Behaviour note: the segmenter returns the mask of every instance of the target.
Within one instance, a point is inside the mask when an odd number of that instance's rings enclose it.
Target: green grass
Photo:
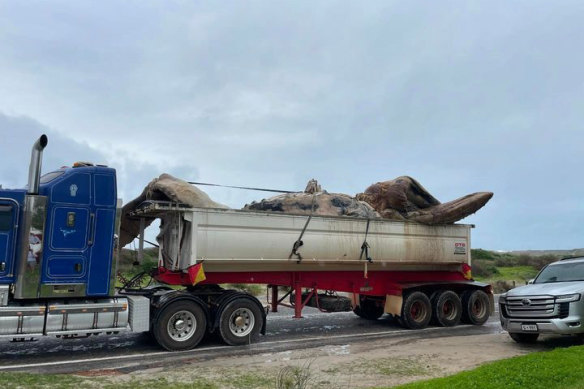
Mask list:
[[[273,388],[275,378],[270,375],[262,375],[254,373],[248,373],[232,377],[230,376],[220,381],[227,386],[230,386],[239,389]]]
[[[575,346],[570,348],[558,349],[547,352],[540,352],[498,361],[481,366],[473,370],[463,372],[447,377],[417,382],[396,387],[402,389],[422,389],[426,388],[439,389],[471,389],[475,388],[486,389],[519,389],[523,388],[568,389],[584,388],[584,370],[581,366],[584,362],[584,346]]]
[[[539,271],[530,266],[513,266],[511,267],[497,267],[497,274],[487,277],[480,277],[478,276],[474,278],[479,281],[493,283],[498,280],[505,281],[516,281],[517,286],[524,284],[526,280],[527,281],[534,278]]]
[[[515,266],[511,267],[498,267],[499,272],[501,279],[526,281],[532,279],[537,275],[538,272],[539,271],[530,266]]]
[[[518,257],[515,255],[510,253],[504,252],[505,253],[496,252],[488,250],[480,249],[471,249],[471,255],[473,260],[479,259],[480,260],[492,260],[492,261],[500,259],[512,259]]]
[[[145,388],[168,389],[220,389],[217,385],[205,379],[195,379],[189,382],[178,382],[170,381],[164,378],[149,380],[145,380],[133,378],[131,381],[125,382],[120,382],[112,383],[101,386],[102,388],[111,389],[141,389]]]
[[[84,387],[88,381],[82,378],[69,375],[35,374],[20,373],[0,373],[0,387],[5,388],[39,388],[43,387],[58,388],[65,388]]]
[[[128,381],[116,381],[115,383],[106,378],[102,377],[83,378],[78,376],[62,374],[41,374],[19,373],[0,373],[0,387],[8,389],[17,388],[55,388],[59,389],[72,388],[89,388],[126,389],[153,388],[162,389],[166,388],[171,389],[219,389],[217,385],[205,379],[195,379],[189,382],[178,382],[170,381],[164,378],[147,380],[134,378]],[[243,389],[253,387],[251,386],[237,386]],[[245,384],[250,379],[244,379]]]

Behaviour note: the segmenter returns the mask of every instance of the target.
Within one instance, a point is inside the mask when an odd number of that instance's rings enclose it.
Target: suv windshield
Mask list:
[[[534,282],[535,283],[565,282],[574,281],[584,281],[584,262],[567,262],[565,263],[559,263],[551,265],[543,269],[537,277]]]

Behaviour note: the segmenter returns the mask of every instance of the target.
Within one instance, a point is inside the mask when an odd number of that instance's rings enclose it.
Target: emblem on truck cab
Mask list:
[[[78,186],[76,184],[72,184],[69,189],[70,189],[70,193],[71,197],[76,197],[77,192],[78,190]]]

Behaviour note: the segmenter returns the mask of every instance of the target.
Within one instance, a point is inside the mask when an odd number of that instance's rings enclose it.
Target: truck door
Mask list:
[[[18,216],[19,212],[18,205],[14,200],[8,199],[0,199],[0,284],[3,284],[12,282],[13,276],[13,268],[15,251],[15,236]]]
[[[77,174],[66,174],[51,188],[51,192],[47,215],[48,235],[45,243],[42,284],[81,284],[74,294],[85,294],[85,286],[87,278],[89,249],[94,230],[95,214],[91,209],[91,177],[90,173],[74,172]],[[67,293],[49,286],[49,290],[41,288],[41,295],[46,296],[56,293]]]
[[[43,255],[41,297],[62,296],[108,296],[111,290],[115,220],[117,200],[115,170],[110,168],[99,166],[66,168],[62,175],[42,188],[43,193],[50,199],[47,209],[47,232]]]
[[[93,202],[95,217],[95,221],[93,222],[89,260],[89,274],[87,284],[87,294],[92,296],[99,295],[108,295],[110,288],[111,277],[113,273],[112,263],[113,257],[115,224],[117,197],[115,176],[113,169],[99,168],[103,173],[96,173],[93,177],[94,181]]]

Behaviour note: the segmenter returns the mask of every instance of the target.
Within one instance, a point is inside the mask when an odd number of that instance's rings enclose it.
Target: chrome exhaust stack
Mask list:
[[[29,166],[28,191],[28,194],[34,195],[38,194],[40,181],[42,161],[42,154],[44,149],[48,143],[48,138],[44,133],[34,144],[32,148],[30,165]]]
[[[48,197],[38,195],[39,190],[43,150],[48,145],[48,138],[44,134],[33,144],[29,169],[28,187],[23,206],[23,219],[19,221],[20,237],[20,256],[16,264],[18,271],[13,293],[15,299],[36,299],[40,298],[41,277],[45,229],[46,213]],[[36,250],[32,248],[37,245]]]

